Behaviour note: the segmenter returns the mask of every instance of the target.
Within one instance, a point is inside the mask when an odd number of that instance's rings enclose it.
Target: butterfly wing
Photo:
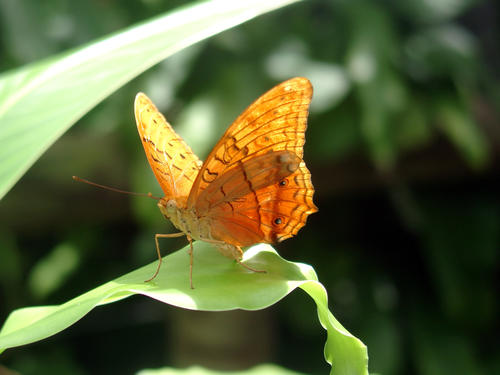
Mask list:
[[[237,163],[231,168],[210,184],[201,193],[198,198],[196,207],[198,213],[203,214],[209,212],[226,203],[230,204],[234,201],[248,194],[253,191],[256,191],[269,185],[271,181],[280,181],[294,172],[299,168],[300,158],[290,151],[283,150],[257,155],[243,163]]]
[[[177,135],[170,125],[149,98],[143,93],[137,93],[135,100],[135,115],[138,131],[149,163],[166,197],[178,199],[182,197],[186,200],[201,166],[201,162],[191,149],[178,134]]]
[[[306,78],[295,78],[278,85],[259,98],[244,111],[229,128],[214,148],[200,170],[188,199],[188,207],[195,208],[199,216],[205,216],[210,219],[212,238],[243,247],[258,242],[272,242],[292,236],[304,225],[307,215],[318,210],[312,201],[313,189],[309,173],[302,159],[308,110],[312,95],[312,87]],[[236,181],[240,181],[238,186],[234,186]]]
[[[295,235],[306,223],[308,215],[318,211],[312,199],[314,191],[309,170],[307,168],[304,161],[301,161],[296,172],[274,184],[260,190],[256,194],[256,200],[260,206],[260,221],[258,221],[259,226],[264,235],[262,242],[280,242]],[[245,215],[247,211],[244,206],[235,207],[235,214],[240,215]],[[241,246],[247,246],[250,244],[241,244]]]
[[[312,200],[314,191],[309,172],[303,161],[293,154],[286,162],[278,162],[270,158],[280,151],[259,156],[241,165],[241,167],[230,170],[214,181],[200,196],[200,200],[207,200],[209,208],[208,212],[211,222],[211,235],[216,239],[239,246],[247,246],[259,242],[279,242],[296,234],[305,224],[308,215],[318,211]],[[265,166],[258,167],[253,161],[269,156]],[[238,177],[242,174],[249,179]],[[268,181],[275,181],[270,186]],[[235,180],[242,181],[236,184]]]

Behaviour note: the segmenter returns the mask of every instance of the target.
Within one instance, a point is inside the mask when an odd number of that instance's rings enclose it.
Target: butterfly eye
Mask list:
[[[282,219],[279,217],[275,219],[274,222],[275,225],[281,225],[282,223]]]
[[[288,185],[288,180],[286,179],[284,179],[280,181],[279,184],[280,187],[284,187]]]

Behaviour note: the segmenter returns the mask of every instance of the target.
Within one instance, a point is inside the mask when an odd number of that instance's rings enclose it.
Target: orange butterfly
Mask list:
[[[155,239],[159,260],[158,268],[150,281],[158,274],[161,263],[158,238],[186,236],[190,244],[190,279],[192,288],[192,240],[200,240],[212,243],[224,254],[246,267],[241,261],[243,253],[241,248],[261,242],[268,243],[278,242],[293,236],[305,223],[308,215],[317,211],[312,199],[314,191],[310,174],[302,158],[308,110],[312,95],[312,87],[308,79],[297,77],[279,84],[260,97],[241,114],[227,130],[215,146],[203,164],[179,135],[174,130],[145,94],[139,92],[135,99],[135,114],[138,130],[150,165],[165,194],[158,204],[160,211],[182,232],[170,234],[156,234]]]

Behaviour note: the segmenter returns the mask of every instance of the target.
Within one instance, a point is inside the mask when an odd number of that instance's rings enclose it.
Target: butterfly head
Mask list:
[[[158,205],[159,208],[163,215],[167,217],[169,219],[171,219],[176,216],[177,212],[178,212],[179,208],[178,202],[174,199],[169,199],[171,198],[164,197],[159,200]]]

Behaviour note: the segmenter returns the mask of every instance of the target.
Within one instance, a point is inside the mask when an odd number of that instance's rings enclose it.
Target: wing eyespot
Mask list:
[[[284,178],[286,179],[282,179],[278,184],[279,187],[284,187],[288,186],[289,182],[288,183],[288,179]]]

